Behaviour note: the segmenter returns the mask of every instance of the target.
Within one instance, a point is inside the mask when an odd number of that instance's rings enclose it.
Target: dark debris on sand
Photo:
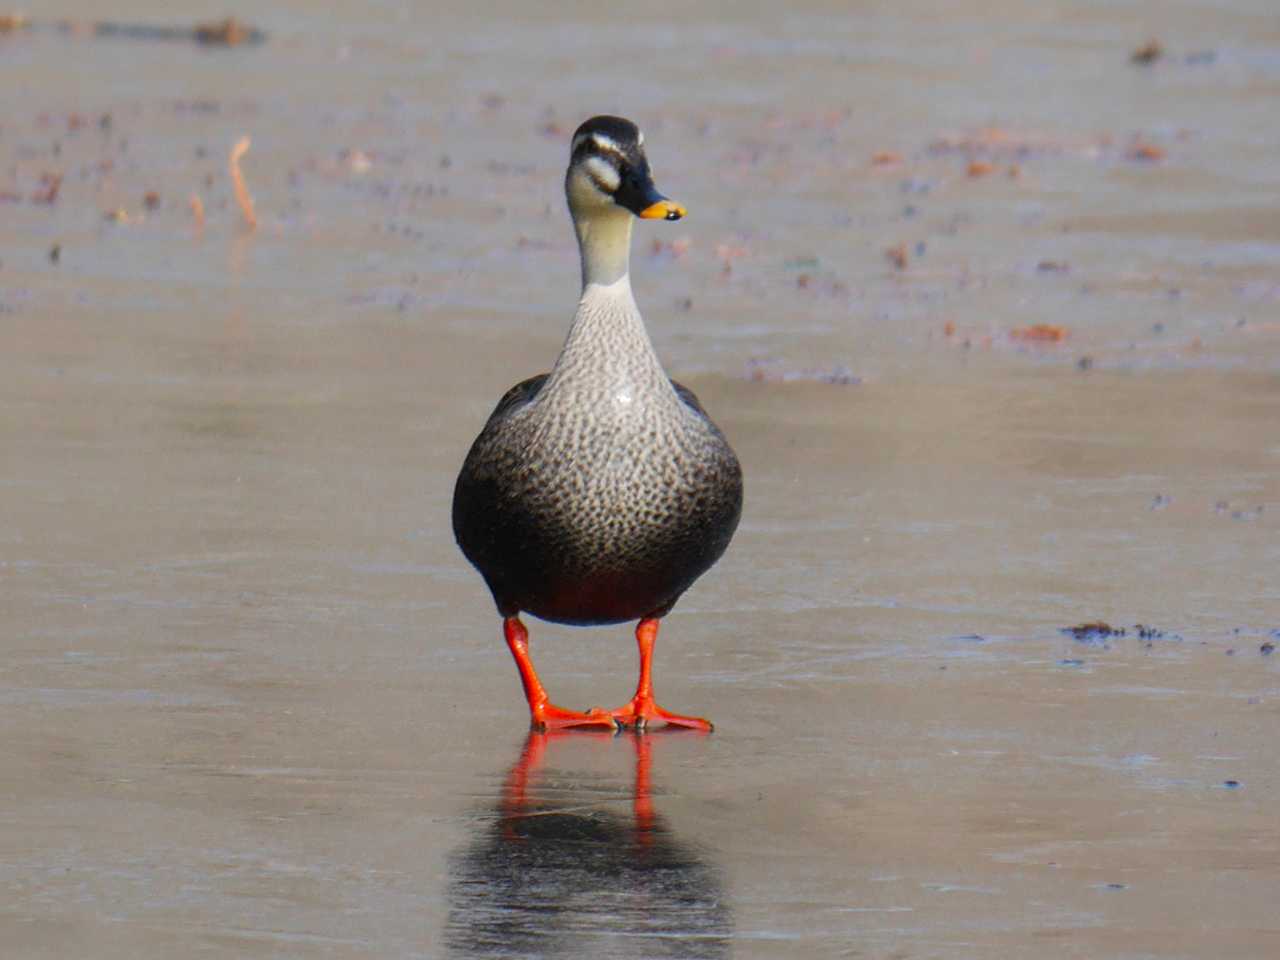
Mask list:
[[[1130,62],[1137,65],[1149,65],[1160,59],[1165,53],[1162,45],[1157,39],[1151,39],[1133,51],[1130,56]]]
[[[233,47],[264,44],[267,39],[265,32],[233,17],[187,26],[104,20],[87,22],[64,19],[50,21],[28,20],[20,15],[0,15],[0,34],[19,31],[51,31],[62,36],[74,38],[85,37],[160,42],[191,42],[208,47]]]
[[[1165,639],[1180,640],[1179,636],[1149,625],[1138,623],[1129,628],[1123,627],[1115,627],[1101,620],[1081,623],[1077,625],[1060,629],[1061,633],[1079,642],[1105,649],[1110,649],[1110,640],[1133,635],[1149,648],[1153,645],[1153,641]]]
[[[1062,633],[1082,642],[1097,642],[1116,637],[1120,637],[1126,634],[1125,628],[1116,628],[1103,621],[1092,621],[1061,629]]]

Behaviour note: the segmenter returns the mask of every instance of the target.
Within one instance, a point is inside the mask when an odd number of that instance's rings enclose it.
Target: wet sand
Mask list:
[[[1220,5],[973,5],[942,18],[922,4],[712,14],[652,4],[626,25],[587,5],[552,23],[497,6],[465,15],[243,12],[268,42],[229,51],[32,31],[0,38],[0,452],[0,939],[5,957],[1266,957],[1280,951],[1280,764],[1280,586],[1280,169],[1275,166],[1280,33],[1266,3]],[[452,481],[467,446],[503,389],[552,361],[575,303],[578,263],[560,192],[567,137],[581,117],[608,109],[643,124],[659,185],[691,208],[687,221],[638,228],[632,280],[660,354],[726,429],[747,471],[747,512],[731,550],[664,622],[655,671],[664,705],[713,718],[714,735],[526,737],[524,704],[486,590],[451,542]],[[635,683],[629,628],[576,630],[530,621],[534,654],[555,699],[569,706],[623,703]],[[241,135],[260,227],[243,228],[226,172],[226,153]],[[119,19],[195,23],[208,11],[134,3]],[[1128,56],[1154,33],[1165,55],[1146,67]],[[1075,638],[1062,629],[1094,620],[1125,632]]]

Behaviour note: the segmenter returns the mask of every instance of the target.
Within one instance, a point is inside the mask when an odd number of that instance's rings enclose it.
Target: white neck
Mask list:
[[[630,212],[620,208],[604,208],[582,215],[574,210],[574,224],[579,242],[584,292],[590,284],[609,286],[626,277],[629,271],[629,259],[633,218]]]
[[[583,283],[582,294],[571,328],[543,393],[548,397],[565,393],[592,404],[610,406],[616,401],[625,406],[635,397],[663,398],[658,402],[678,402],[654,350],[632,293],[629,274],[629,258],[633,215],[624,209],[575,196],[574,181],[570,180],[569,203],[580,248]]]

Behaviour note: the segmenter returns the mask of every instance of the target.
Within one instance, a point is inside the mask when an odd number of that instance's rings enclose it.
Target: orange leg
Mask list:
[[[653,650],[659,627],[659,621],[653,617],[640,621],[636,629],[640,660],[639,676],[636,693],[628,704],[611,712],[612,716],[624,726],[632,726],[641,731],[652,721],[659,720],[669,725],[689,728],[706,732],[712,731],[713,727],[710,722],[702,718],[680,715],[668,712],[656,704],[652,693],[651,666]]]
[[[528,650],[528,632],[517,616],[504,619],[504,635],[517,666],[530,710],[531,728],[537,730],[550,730],[581,727],[605,727],[615,731],[619,725],[609,713],[600,708],[594,708],[585,713],[567,710],[552,704],[534,669]]]

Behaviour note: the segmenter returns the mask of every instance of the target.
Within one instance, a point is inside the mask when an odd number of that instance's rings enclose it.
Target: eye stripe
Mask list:
[[[604,152],[619,153],[623,152],[621,146],[612,138],[599,132],[591,134],[591,139],[600,150]]]
[[[625,148],[612,139],[598,135],[583,134],[574,139],[571,148],[571,155],[576,156],[583,154],[593,156],[606,156],[613,159],[619,164],[628,162],[628,155]]]

